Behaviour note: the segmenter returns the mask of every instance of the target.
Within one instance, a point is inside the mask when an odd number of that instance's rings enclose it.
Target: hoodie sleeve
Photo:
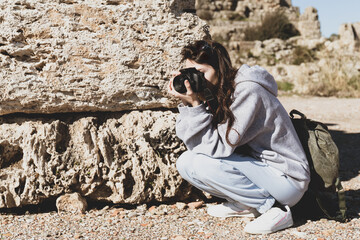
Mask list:
[[[234,151],[236,147],[244,144],[256,135],[256,131],[252,131],[248,132],[248,129],[251,128],[255,118],[257,110],[261,104],[257,94],[251,94],[250,91],[245,91],[238,93],[231,107],[235,117],[235,122],[229,134],[229,141],[236,146],[229,145],[226,140],[227,122],[223,124],[218,124],[215,128],[212,124],[213,115],[206,111],[205,105],[201,105],[196,107],[190,107],[179,105],[179,114],[177,119],[176,130],[178,137],[183,140],[188,149],[195,152],[218,158],[230,156]]]

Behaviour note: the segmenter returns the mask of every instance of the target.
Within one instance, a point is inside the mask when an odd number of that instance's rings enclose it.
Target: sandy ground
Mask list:
[[[292,109],[296,109],[302,112],[309,118],[323,122],[327,124],[330,130],[347,132],[348,133],[356,133],[360,134],[360,98],[330,98],[310,97],[306,97],[293,96],[289,97],[278,97],[288,111]]]

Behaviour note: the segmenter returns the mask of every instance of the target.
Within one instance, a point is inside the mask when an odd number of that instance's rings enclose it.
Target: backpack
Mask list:
[[[323,216],[329,219],[340,221],[342,222],[346,220],[346,213],[345,192],[341,184],[339,176],[339,152],[337,147],[330,134],[326,125],[320,122],[315,121],[306,118],[304,114],[296,110],[292,110],[290,113],[291,120],[303,147],[304,148],[309,165],[311,178],[308,189],[298,204],[294,206],[295,210],[294,213],[298,212],[302,215],[306,214],[314,217]],[[295,117],[296,114],[300,117]]]

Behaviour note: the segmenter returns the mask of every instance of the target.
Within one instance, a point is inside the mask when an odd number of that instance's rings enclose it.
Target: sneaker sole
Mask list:
[[[233,217],[242,217],[255,218],[259,216],[260,214],[249,213],[245,214],[239,214],[233,213],[235,214],[220,215],[212,214],[208,212],[209,215],[215,217],[220,217],[224,218]]]
[[[279,225],[279,227],[272,230],[261,230],[251,231],[244,229],[246,233],[253,234],[268,234],[276,232],[293,226],[293,223],[289,223],[289,224],[281,226],[281,228]]]

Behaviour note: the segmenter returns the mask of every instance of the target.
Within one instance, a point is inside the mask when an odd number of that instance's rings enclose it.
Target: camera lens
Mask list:
[[[187,90],[185,86],[184,81],[187,79],[186,76],[185,76],[181,74],[181,75],[176,76],[173,81],[173,85],[175,90],[180,93],[185,93]]]

